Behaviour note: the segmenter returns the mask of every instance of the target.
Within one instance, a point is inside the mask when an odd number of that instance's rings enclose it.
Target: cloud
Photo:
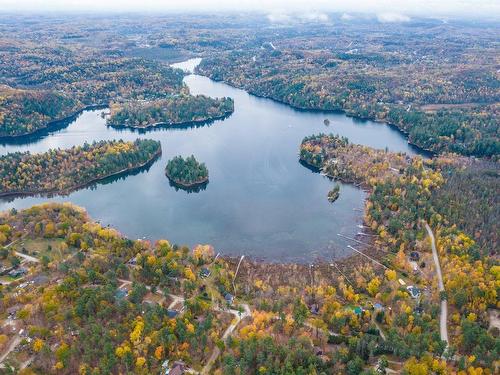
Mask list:
[[[267,14],[267,18],[271,23],[286,24],[301,22],[313,22],[324,23],[329,22],[330,18],[326,13],[313,12],[297,13],[291,13],[275,11],[275,12]]]
[[[266,16],[268,20],[272,23],[290,23],[292,19],[291,18],[290,16],[284,13],[271,13]]]
[[[345,21],[349,21],[354,19],[355,17],[347,13],[343,13],[341,17],[341,20]]]
[[[377,14],[377,18],[379,22],[386,23],[394,23],[409,22],[411,18],[403,14],[390,12],[386,12],[388,13],[381,13]]]
[[[334,12],[345,13],[347,18],[354,14],[357,19],[360,14],[377,14],[392,13],[405,15],[413,17],[463,17],[468,19],[483,18],[495,20],[500,20],[500,0],[352,0],[346,1],[324,0],[179,0],[32,0],[0,0],[0,11],[91,11],[95,12],[104,11],[112,11],[125,12],[129,11],[146,12],[189,11],[203,12],[230,11],[256,11],[268,13],[272,22],[288,22],[291,14],[311,14],[316,15],[317,21],[325,22],[323,12]],[[344,21],[350,20],[343,17]]]
[[[298,15],[298,19],[299,18],[306,21],[319,22],[328,22],[329,20],[329,16],[325,13],[310,12],[308,13]]]

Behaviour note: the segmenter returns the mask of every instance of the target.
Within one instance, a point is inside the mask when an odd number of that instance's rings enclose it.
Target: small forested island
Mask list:
[[[140,102],[136,101],[123,104],[113,104],[110,108],[111,115],[107,120],[107,125],[118,127],[146,128],[161,125],[180,125],[192,123],[200,123],[222,118],[230,114],[234,111],[234,101],[230,98],[212,98],[202,95],[193,96],[187,95],[181,95],[148,102]]]
[[[208,177],[209,179],[208,170],[204,163],[199,163],[192,154],[191,156],[184,159],[182,156],[177,156],[168,161],[165,171],[166,175],[169,179],[172,182],[180,187],[187,188],[191,188],[208,183]]]
[[[336,201],[338,198],[340,194],[340,187],[337,183],[337,185],[335,185],[333,189],[331,189],[328,193],[328,201],[332,203]]]
[[[115,141],[101,141],[90,144],[86,143],[82,146],[75,146],[69,149],[52,149],[44,153],[36,154],[16,152],[0,157],[0,196],[41,194],[46,193],[65,193],[93,182],[110,176],[142,167],[153,161],[161,152],[161,144],[157,141],[139,139],[133,142]]]

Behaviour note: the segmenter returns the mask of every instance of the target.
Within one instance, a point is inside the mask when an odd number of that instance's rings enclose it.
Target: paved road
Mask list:
[[[440,293],[445,291],[443,279],[437,250],[435,242],[435,238],[431,229],[427,223],[424,223],[428,234],[431,239],[431,244],[433,257],[436,271],[438,279],[438,287]],[[440,332],[441,340],[446,341],[447,346],[449,342],[448,337],[447,314],[447,300],[445,299],[441,301],[440,326]]]

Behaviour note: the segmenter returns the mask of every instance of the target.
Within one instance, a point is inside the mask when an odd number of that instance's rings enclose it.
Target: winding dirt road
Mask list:
[[[240,322],[243,319],[248,316],[251,316],[251,310],[247,304],[240,304],[243,308],[243,312],[238,311],[233,309],[227,310],[223,310],[219,308],[216,308],[216,311],[228,312],[232,314],[234,317],[233,321],[223,334],[222,339],[226,343],[227,338],[232,334],[234,330]],[[212,354],[206,364],[203,368],[201,372],[202,375],[206,375],[209,374],[212,367],[215,362],[220,354],[220,349],[216,346],[213,351]]]

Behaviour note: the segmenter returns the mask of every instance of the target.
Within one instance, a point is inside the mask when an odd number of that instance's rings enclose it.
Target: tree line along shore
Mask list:
[[[27,152],[10,153],[0,157],[0,195],[5,196],[14,195],[30,195],[55,193],[59,194],[66,193],[94,182],[108,177],[143,167],[155,160],[161,153],[161,146],[160,142],[144,139],[139,139],[133,142],[115,141],[103,141],[88,143],[68,149],[52,149],[44,153],[34,154]]]

